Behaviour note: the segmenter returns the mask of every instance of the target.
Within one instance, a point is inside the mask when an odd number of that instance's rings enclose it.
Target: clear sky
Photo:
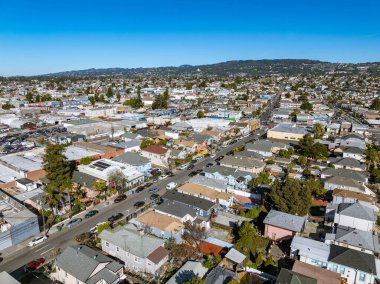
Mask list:
[[[202,0],[24,0],[0,0],[0,75],[31,75],[62,71],[93,68],[126,67],[176,66],[184,64],[205,64],[237,59],[256,59],[297,58],[316,59],[337,62],[357,62],[380,61],[380,0]]]

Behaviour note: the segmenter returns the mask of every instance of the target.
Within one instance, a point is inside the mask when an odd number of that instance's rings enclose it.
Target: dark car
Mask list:
[[[140,186],[136,188],[135,192],[137,193],[142,192],[145,188],[145,186]]]
[[[45,262],[45,258],[38,258],[38,259],[31,261],[26,265],[26,269],[31,270],[36,270],[39,266]]]
[[[158,191],[159,190],[158,187],[154,187],[150,189],[149,188],[149,193],[154,193]]]
[[[149,182],[144,185],[145,187],[146,188],[147,188],[153,185],[153,183]]]
[[[173,177],[174,176],[173,172],[169,172],[166,174],[170,177]]]
[[[187,169],[188,170],[192,170],[194,167],[194,165],[192,164],[188,166]]]
[[[210,167],[214,165],[213,163],[210,163],[206,164],[206,167]]]
[[[97,210],[93,210],[89,211],[86,215],[85,213],[85,218],[89,218],[94,216],[95,215],[100,211]]]
[[[110,217],[108,219],[109,222],[112,223],[120,219],[124,216],[122,213],[116,213],[118,214],[114,214]]]
[[[114,201],[114,203],[118,203],[128,198],[127,197],[125,194],[120,194],[122,195],[117,196]]]
[[[134,206],[136,208],[140,208],[144,206],[145,204],[145,202],[143,201],[139,201],[135,203]]]
[[[216,159],[215,160],[215,161],[219,161],[218,162],[224,158],[224,155],[222,155]]]
[[[193,171],[187,176],[192,177],[198,174],[196,171]]]
[[[230,151],[225,154],[229,156],[235,155],[234,154],[234,152],[232,151]]]
[[[70,228],[82,222],[82,219],[80,218],[75,218],[68,222],[66,226],[69,228]]]
[[[204,171],[201,169],[199,169],[195,171],[197,174],[202,173]]]
[[[160,196],[161,195],[155,193],[150,196],[150,200],[155,200],[159,198]]]

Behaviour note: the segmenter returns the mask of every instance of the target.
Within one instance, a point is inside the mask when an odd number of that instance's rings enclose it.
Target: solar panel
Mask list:
[[[99,161],[97,163],[96,161],[93,165],[97,167],[102,170],[106,169],[106,168],[110,167],[110,165],[106,163]]]

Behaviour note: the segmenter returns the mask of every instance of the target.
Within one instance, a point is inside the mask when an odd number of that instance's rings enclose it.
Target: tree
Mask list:
[[[206,116],[205,115],[204,112],[200,110],[200,111],[197,112],[197,116],[198,118],[202,118]]]
[[[34,97],[32,92],[27,92],[25,99],[29,102],[32,103],[34,101]]]
[[[309,211],[311,196],[310,188],[303,186],[301,182],[297,180],[290,178],[286,178],[285,182],[281,182],[277,179],[272,185],[268,196],[270,207],[276,210],[295,215],[305,216]]]
[[[323,127],[320,123],[316,123],[316,125],[315,123],[313,127],[314,137],[316,139],[321,139],[323,136],[325,132],[324,125]]]
[[[327,159],[329,157],[329,153],[326,147],[322,144],[318,142],[313,145],[312,153],[311,157],[315,159]]]
[[[313,178],[309,178],[304,182],[305,188],[306,186],[311,193],[313,197],[318,198],[323,198],[325,195],[327,191],[323,186],[319,180]]]
[[[379,99],[378,97],[374,99],[370,107],[371,109],[378,110],[379,112],[380,108],[380,97]]]
[[[111,228],[110,224],[107,222],[103,222],[105,223],[99,224],[97,227],[97,229],[98,237],[104,229],[110,230]]]
[[[10,108],[14,108],[16,107],[9,102],[8,102],[2,105],[2,109],[7,110],[12,109]]]
[[[62,198],[62,193],[67,189],[71,188],[72,184],[71,180],[72,168],[70,163],[65,155],[64,156],[65,145],[57,145],[49,143],[45,149],[45,153],[43,157],[43,169],[46,173],[46,178],[48,179],[48,183],[44,190],[46,191],[45,200],[49,207],[53,212],[57,209],[57,205],[61,202]]]
[[[203,284],[206,282],[203,279],[197,276],[196,276],[192,278],[191,279],[186,281],[186,282],[183,283],[185,284]]]
[[[294,153],[294,149],[292,148],[288,148],[290,149],[285,150],[287,149],[280,149],[279,154],[280,157],[283,158],[287,158],[287,159],[291,158],[291,157]]]
[[[206,227],[202,227],[195,223],[190,221],[187,221],[184,223],[185,227],[185,232],[182,236],[183,239],[190,245],[194,247],[199,251],[201,251],[200,246],[203,240],[204,241],[207,237]]]
[[[113,97],[114,93],[113,95],[113,92],[111,85],[110,88],[109,86],[106,94],[107,98],[109,98]]]
[[[99,192],[99,198],[102,199],[106,199],[107,185],[105,181],[103,180],[97,180],[93,185],[94,189]]]
[[[166,88],[163,94],[163,99],[166,101],[170,100],[169,99],[169,92],[168,88]]]
[[[121,170],[113,170],[109,175],[109,183],[120,193],[124,193],[126,190],[126,184],[127,180],[125,176],[122,172]]]
[[[306,110],[309,111],[313,110],[313,105],[309,102],[306,101],[302,102],[302,103],[300,107],[302,110]]]
[[[163,95],[157,95],[152,105],[152,109],[167,109],[168,104]]]
[[[370,145],[367,145],[367,148],[365,152],[365,157],[368,169],[373,169],[371,168],[375,167],[379,160],[378,152],[375,148]]]
[[[257,177],[251,180],[250,182],[250,186],[253,187],[257,187],[259,185],[266,185],[270,184],[271,181],[268,173],[266,172],[260,172]]]
[[[93,108],[95,106],[96,100],[94,96],[89,96],[88,98]]]
[[[93,159],[90,157],[85,157],[81,159],[80,158],[79,164],[82,165],[89,165],[92,161],[93,163]]]
[[[300,146],[302,150],[302,154],[307,157],[310,157],[316,159],[326,159],[329,155],[329,153],[327,149],[323,144],[319,143],[320,142],[314,144],[314,140],[312,136],[310,134],[306,134],[299,142],[299,146]]]
[[[297,160],[297,163],[302,166],[305,166],[307,163],[307,158],[304,156],[299,156]]]
[[[221,257],[219,255],[215,256],[211,255],[207,255],[206,258],[207,259],[203,262],[203,266],[209,269],[209,270],[214,268],[216,266],[221,262]]]

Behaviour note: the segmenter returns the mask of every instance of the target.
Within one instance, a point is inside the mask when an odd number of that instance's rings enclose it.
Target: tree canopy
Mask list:
[[[269,207],[286,213],[303,216],[307,214],[309,211],[310,202],[311,198],[311,191],[310,187],[304,185],[298,180],[290,178],[285,178],[287,179],[283,182],[277,179],[272,185],[269,193],[268,194],[268,201]]]
[[[378,97],[374,99],[370,107],[372,109],[376,110],[380,110],[380,97],[379,99]]]

